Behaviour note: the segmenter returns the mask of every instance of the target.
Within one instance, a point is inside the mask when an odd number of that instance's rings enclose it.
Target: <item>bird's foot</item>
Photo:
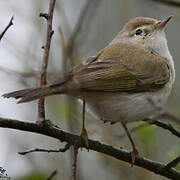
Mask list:
[[[135,148],[137,147],[133,147],[133,149],[131,153],[131,159],[132,157],[131,166],[132,168],[135,163],[135,160],[138,155],[139,154],[137,149]]]

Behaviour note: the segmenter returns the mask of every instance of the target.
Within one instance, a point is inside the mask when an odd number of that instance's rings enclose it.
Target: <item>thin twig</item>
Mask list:
[[[0,35],[0,42],[2,38],[11,25],[13,25],[13,22],[14,16],[12,16],[8,24]]]
[[[57,170],[54,170],[46,179],[46,180],[50,180],[57,174]]]
[[[47,26],[46,39],[46,43],[44,49],[43,62],[41,72],[40,84],[41,86],[46,85],[47,68],[48,64],[49,55],[51,42],[52,36],[54,32],[52,29],[53,14],[55,6],[55,1],[57,0],[50,0],[49,7],[49,9],[48,14],[42,13],[40,13],[40,16],[45,18],[47,21]],[[45,110],[44,103],[45,105],[45,100],[44,98],[40,98],[38,104],[38,114],[40,119],[43,120],[45,119]]]
[[[85,115],[86,111],[85,113],[86,107],[86,101],[84,99],[83,101],[82,114],[82,128],[85,129]]]
[[[17,152],[21,155],[25,155],[33,152],[45,152],[49,153],[54,152],[58,153],[59,152],[64,152],[68,150],[70,148],[71,144],[69,143],[67,143],[64,148],[61,148],[57,150],[48,149],[50,150],[46,149],[35,148],[35,149],[22,152]]]
[[[74,144],[73,153],[74,151],[73,156],[74,154],[73,159],[73,171],[72,180],[76,180],[77,164],[77,159],[78,151],[78,147],[75,145]]]
[[[166,171],[173,167],[176,167],[177,165],[180,161],[180,156],[177,157],[173,160],[171,161],[165,166],[164,171]]]
[[[180,131],[178,130],[174,127],[168,122],[166,123],[167,122],[163,122],[159,120],[156,120],[163,117],[159,116],[158,116],[152,119],[145,119],[142,121],[149,123],[147,124],[142,124],[129,130],[130,133],[133,133],[141,129],[145,128],[149,126],[149,124],[151,125],[155,125],[169,131],[169,132],[178,137],[180,137]],[[117,139],[119,139],[127,137],[126,133],[125,133],[121,135],[116,136],[119,138]]]
[[[169,123],[162,122],[158,120],[154,120],[156,121],[151,121],[150,124],[152,124],[167,130],[173,134],[174,135],[178,137],[180,137],[180,131],[179,131],[176,129]],[[144,121],[146,121],[145,119]]]
[[[48,136],[53,138],[58,139],[63,142],[67,142],[78,147],[86,147],[85,143],[81,141],[81,137],[80,136],[69,133],[57,128],[49,126],[41,126],[40,124],[28,122],[24,122],[13,119],[0,118],[0,127],[20,130],[28,132],[31,132]],[[146,158],[138,156],[136,156],[135,159],[134,165],[141,167],[148,170],[165,177],[170,178],[174,180],[179,180],[180,178],[180,171],[176,170],[177,169],[171,168],[166,171],[162,171],[162,169],[167,165],[154,161],[150,160]],[[88,139],[89,145],[89,149],[98,152],[108,155],[115,158],[116,159],[121,160],[125,162],[131,163],[131,153],[126,151],[122,149],[118,149],[112,146],[104,144],[94,140]]]
[[[21,155],[25,155],[33,152],[45,152],[49,153],[54,152],[62,152],[59,150],[55,150],[49,149],[51,150],[46,149],[42,149],[36,148],[35,149],[22,152],[17,152]]]

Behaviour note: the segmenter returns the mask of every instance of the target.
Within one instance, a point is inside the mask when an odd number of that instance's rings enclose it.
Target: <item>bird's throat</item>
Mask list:
[[[155,39],[151,42],[154,42],[150,45],[152,45],[151,47],[154,52],[159,55],[169,60],[173,58],[172,57],[169,50],[167,43],[166,37],[164,32],[160,31],[162,32],[157,32],[156,35]]]

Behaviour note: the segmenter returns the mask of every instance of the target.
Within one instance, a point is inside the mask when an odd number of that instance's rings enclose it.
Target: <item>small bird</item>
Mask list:
[[[78,98],[83,100],[84,104],[86,103],[92,111],[99,119],[113,123],[120,122],[124,128],[130,140],[133,150],[134,157],[138,154],[138,152],[125,124],[134,121],[140,121],[153,115],[158,114],[158,110],[149,102],[148,98],[151,98],[152,101],[161,105],[165,104],[170,93],[175,79],[175,72],[173,59],[169,51],[165,34],[164,28],[172,16],[170,16],[163,20],[157,20],[152,18],[142,17],[137,17],[129,21],[112,41],[111,43],[97,53],[97,55],[93,56],[72,68],[70,71],[62,75],[57,81],[45,86],[17,91],[2,95],[7,98],[14,97],[12,98],[20,99],[17,103],[22,103],[32,101],[46,96],[64,94]],[[84,132],[86,132],[84,126],[83,128]]]

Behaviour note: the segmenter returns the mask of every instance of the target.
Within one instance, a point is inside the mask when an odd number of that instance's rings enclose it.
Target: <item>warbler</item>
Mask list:
[[[142,17],[137,17],[129,21],[111,42],[111,43],[97,53],[97,55],[93,56],[72,68],[70,71],[60,76],[58,80],[48,85],[40,87],[16,91],[2,95],[7,98],[11,97],[19,99],[18,103],[22,103],[32,101],[46,96],[64,94],[84,100],[95,115],[101,120],[113,122],[121,122],[127,133],[132,145],[134,154],[137,154],[137,150],[126,127],[126,122],[138,121],[142,120],[159,112],[147,99],[150,98],[156,103],[163,105],[165,104],[170,93],[175,79],[175,72],[173,59],[169,51],[165,34],[164,28],[172,16],[170,16],[163,20],[157,20],[152,18]]]

